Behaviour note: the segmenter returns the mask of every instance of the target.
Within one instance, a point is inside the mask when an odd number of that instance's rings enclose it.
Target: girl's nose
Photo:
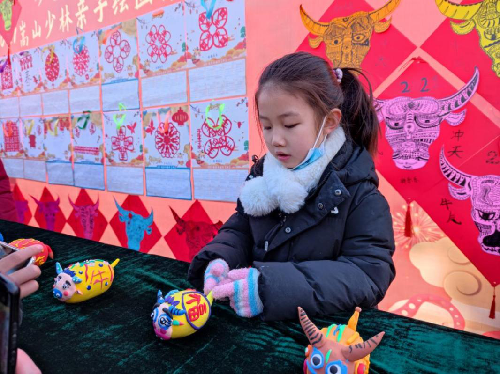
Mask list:
[[[285,144],[285,140],[283,136],[278,132],[280,131],[275,131],[277,132],[273,132],[272,143],[273,146],[276,147],[284,146]]]

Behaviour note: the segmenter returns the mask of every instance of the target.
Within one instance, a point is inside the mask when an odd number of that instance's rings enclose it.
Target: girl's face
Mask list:
[[[265,142],[268,149],[274,157],[278,159],[286,168],[293,168],[302,162],[315,141],[318,134],[318,126],[313,108],[303,99],[299,96],[292,95],[277,87],[269,86],[263,88],[258,98],[259,118],[262,128]],[[328,120],[324,127],[323,132],[320,136],[316,146],[321,144],[326,134],[332,131],[336,127],[330,128],[333,120]],[[340,112],[337,108],[338,113],[340,118]]]

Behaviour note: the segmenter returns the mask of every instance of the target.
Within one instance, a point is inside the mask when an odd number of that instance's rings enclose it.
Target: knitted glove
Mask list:
[[[263,309],[263,305],[258,294],[258,278],[260,274],[258,270],[254,268],[243,268],[245,269],[240,269],[229,271],[226,279],[221,281],[219,285],[215,286],[212,291],[214,299],[219,300],[229,298],[231,307],[235,310],[238,315],[244,317],[253,317],[262,313]]]
[[[219,258],[214,260],[210,262],[205,271],[204,284],[204,292],[207,296],[213,288],[218,285],[222,280],[226,279],[229,269],[228,264],[224,260]]]

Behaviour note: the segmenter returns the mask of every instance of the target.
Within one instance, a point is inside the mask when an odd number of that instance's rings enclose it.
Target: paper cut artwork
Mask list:
[[[98,44],[97,31],[93,31],[68,39],[69,46],[68,63],[68,73],[71,84],[74,87],[84,86],[88,84],[99,84],[99,67],[98,63],[99,59],[99,49]]]
[[[216,0],[203,0],[200,2],[189,0],[185,2],[186,9],[187,29],[187,44],[186,51],[189,61],[190,66],[198,66],[211,65],[232,60],[246,56],[245,1],[240,1],[217,3],[216,5]]]
[[[181,2],[158,10],[137,18],[138,32],[139,41],[140,67],[141,76],[151,76],[164,73],[176,71],[186,67],[187,63],[186,56],[186,46],[184,28],[183,3]]]
[[[247,98],[231,99],[231,100],[200,104],[192,104],[191,106],[193,117],[191,121],[192,131],[192,138],[194,153],[193,157],[197,162],[192,166],[203,167],[213,167],[228,166],[231,168],[248,168],[248,102]]]

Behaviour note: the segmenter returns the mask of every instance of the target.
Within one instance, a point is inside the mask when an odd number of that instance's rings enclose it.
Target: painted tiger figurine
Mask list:
[[[382,332],[364,342],[356,330],[360,310],[359,306],[349,320],[347,325],[338,325],[334,324],[328,327],[320,330],[312,323],[303,309],[299,307],[298,311],[300,322],[304,332],[307,336],[310,344],[305,351],[306,358],[303,368],[304,374],[318,374],[322,373],[331,374],[368,374],[370,363],[370,354],[379,344],[385,332]]]

